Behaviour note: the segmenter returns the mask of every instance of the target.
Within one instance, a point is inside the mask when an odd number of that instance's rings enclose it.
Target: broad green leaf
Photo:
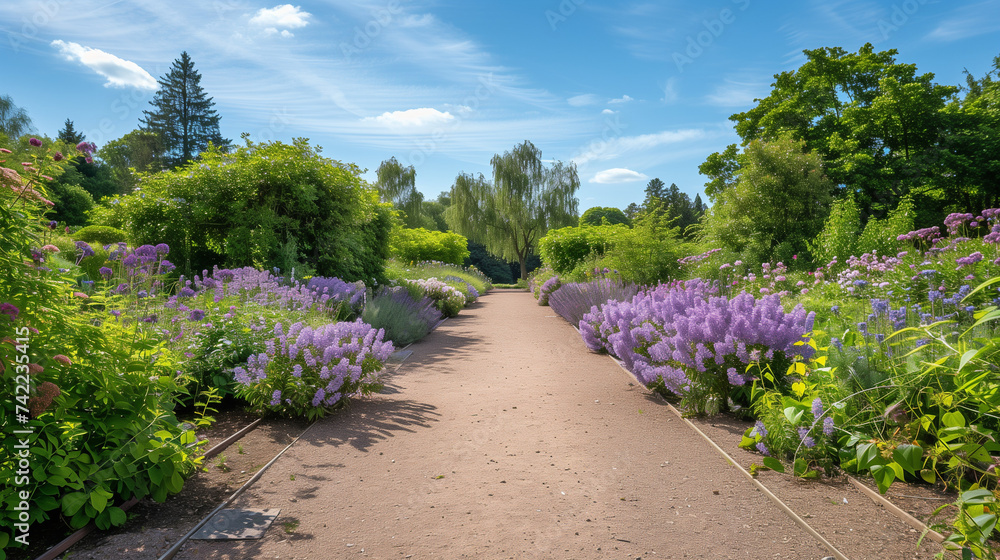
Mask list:
[[[995,503],[996,499],[990,490],[986,489],[976,489],[963,492],[960,496],[960,501],[965,504],[970,505],[979,505]]]
[[[762,461],[764,466],[776,472],[783,473],[785,472],[785,468],[783,464],[775,458],[771,457],[764,457]]]
[[[902,481],[905,477],[904,471],[901,465],[894,461],[893,462],[889,462],[886,466],[892,469],[896,478]]]
[[[882,459],[879,453],[878,447],[872,443],[867,442],[858,445],[856,448],[856,453],[859,469],[871,469],[873,465],[880,464]]]
[[[83,506],[87,502],[88,498],[87,494],[80,492],[73,492],[62,497],[61,502],[61,511],[66,516],[74,516]]]
[[[792,390],[795,395],[800,399],[802,398],[806,388],[805,384],[801,382],[797,382],[792,384]],[[795,366],[802,366],[802,373],[805,374],[805,368],[804,364],[796,363]],[[796,367],[796,372],[798,369]]]
[[[996,514],[988,513],[983,513],[972,518],[973,523],[985,534],[988,535],[992,532],[996,524],[997,520]]]
[[[963,370],[967,363],[976,357],[980,351],[979,349],[972,349],[967,351],[962,355],[958,369],[958,371]]]
[[[119,526],[125,523],[127,519],[126,513],[119,507],[114,506],[107,509],[111,523],[115,526]]]
[[[933,484],[937,482],[936,473],[931,469],[923,469],[920,471],[920,475],[923,480],[930,484]]]
[[[883,465],[874,465],[871,469],[872,474],[878,486],[880,493],[885,494],[885,493],[895,479],[895,474],[894,470]]]
[[[945,413],[941,416],[941,420],[944,425],[948,427],[964,427],[966,424],[965,418],[960,411],[951,411]]]
[[[897,463],[907,472],[915,476],[922,465],[923,448],[917,445],[903,444],[896,447],[893,453],[893,460]]]
[[[90,503],[98,512],[102,512],[106,508],[108,499],[107,493],[104,490],[96,489],[90,493]]]

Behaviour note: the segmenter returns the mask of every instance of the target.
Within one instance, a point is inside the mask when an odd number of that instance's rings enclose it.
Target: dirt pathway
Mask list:
[[[253,558],[322,559],[360,556],[372,558],[823,558],[827,553],[664,407],[651,398],[606,357],[588,353],[573,328],[523,292],[494,292],[411,348],[413,352],[379,397],[354,403],[350,409],[318,423],[237,502],[239,507],[281,508],[280,516],[263,540],[231,543],[191,542],[177,558]]]

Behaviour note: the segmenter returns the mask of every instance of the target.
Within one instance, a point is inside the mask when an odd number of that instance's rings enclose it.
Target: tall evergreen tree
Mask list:
[[[85,134],[82,133],[75,130],[74,124],[72,120],[68,119],[65,122],[64,127],[58,133],[58,139],[62,140],[71,145],[77,145],[85,139]]]
[[[222,138],[219,127],[219,116],[213,108],[213,98],[208,97],[200,85],[201,75],[194,67],[192,60],[186,52],[182,52],[181,58],[174,61],[168,74],[158,80],[159,88],[151,102],[152,110],[144,111],[143,130],[154,133],[161,137],[165,151],[167,165],[178,167],[192,160],[211,143],[220,146],[227,146],[230,141]]]

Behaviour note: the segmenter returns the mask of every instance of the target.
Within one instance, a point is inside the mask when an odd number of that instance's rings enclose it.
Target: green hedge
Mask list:
[[[91,225],[82,228],[73,234],[73,238],[78,241],[83,241],[92,244],[96,243],[102,245],[106,245],[123,241],[127,241],[127,233],[120,229],[114,227],[97,225]]]
[[[414,263],[426,261],[435,261],[452,264],[461,265],[470,254],[466,237],[450,232],[431,231],[423,228],[397,228],[392,231],[389,242],[391,256],[405,263]]]
[[[602,256],[614,244],[617,238],[629,232],[629,228],[624,225],[617,224],[611,225],[576,227],[567,227],[548,231],[546,236],[539,241],[539,251],[543,262],[552,268],[557,274],[567,274],[590,256]]]

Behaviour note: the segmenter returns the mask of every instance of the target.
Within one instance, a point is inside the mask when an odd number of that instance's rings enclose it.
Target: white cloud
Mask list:
[[[646,180],[649,176],[626,168],[614,168],[597,172],[590,182],[602,184],[611,184],[632,182]]]
[[[617,111],[616,111],[606,108],[602,110],[601,114],[606,115],[612,115],[617,113]]]
[[[623,95],[623,97],[609,100],[608,103],[611,104],[617,104],[626,103],[634,100],[628,95]]]
[[[387,126],[396,127],[423,127],[433,125],[444,124],[455,120],[455,116],[448,112],[442,112],[432,108],[418,108],[402,111],[385,112],[381,115],[374,117],[365,117],[362,121],[375,123]]]
[[[705,138],[707,134],[703,129],[682,129],[675,131],[665,131],[653,134],[648,134],[636,136],[624,136],[613,138],[607,141],[599,140],[593,142],[572,159],[578,166],[582,166],[592,161],[605,161],[619,156],[653,148],[668,144],[684,143]]]
[[[676,90],[677,77],[670,77],[667,81],[663,88],[664,94],[662,101],[665,103],[671,103],[677,100],[678,94]]]
[[[308,25],[312,14],[302,11],[301,7],[288,4],[284,4],[270,8],[262,8],[249,20],[249,24],[265,28],[265,33],[271,34],[276,33],[278,28],[286,29],[296,29],[304,27]]]
[[[294,34],[287,30],[282,30],[281,32],[281,36],[285,38],[289,38],[294,36]]]
[[[582,94],[567,99],[568,104],[575,107],[594,105],[600,102],[600,100],[598,96],[594,94]]]
[[[120,88],[131,87],[143,90],[154,90],[158,87],[155,79],[147,72],[134,62],[122,59],[109,53],[96,49],[85,47],[77,43],[55,40],[50,45],[57,48],[67,60],[79,63],[89,68],[107,79],[104,87],[113,87]]]

